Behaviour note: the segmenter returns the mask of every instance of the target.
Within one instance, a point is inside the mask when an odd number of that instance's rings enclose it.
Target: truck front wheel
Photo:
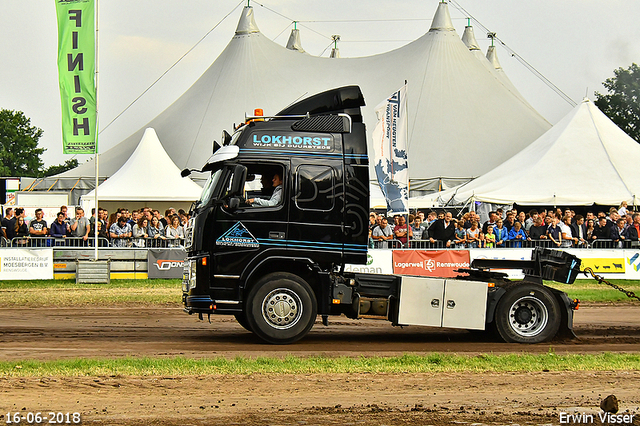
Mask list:
[[[495,324],[497,331],[503,340],[510,343],[538,343],[550,340],[555,336],[559,328],[561,320],[560,306],[553,294],[544,286],[532,284],[523,284],[512,287],[500,300],[496,309]]]
[[[315,296],[309,285],[298,276],[287,273],[272,273],[264,277],[253,286],[247,298],[246,311],[246,317],[252,331],[265,341],[275,344],[286,344],[295,342],[305,336],[313,326],[317,315],[317,304]]]

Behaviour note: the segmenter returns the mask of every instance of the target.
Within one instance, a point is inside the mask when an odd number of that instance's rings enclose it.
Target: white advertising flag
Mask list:
[[[408,126],[406,97],[407,91],[406,84],[377,106],[375,110],[378,122],[373,132],[374,156],[374,164],[378,181],[386,200],[388,213],[392,215],[401,214],[408,214],[408,182],[407,135]]]

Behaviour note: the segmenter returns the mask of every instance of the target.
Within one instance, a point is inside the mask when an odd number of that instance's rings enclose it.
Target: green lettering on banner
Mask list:
[[[62,124],[63,154],[95,154],[97,150],[97,115],[95,73],[95,11],[94,0],[55,0],[58,24],[58,62],[59,80],[62,111]]]

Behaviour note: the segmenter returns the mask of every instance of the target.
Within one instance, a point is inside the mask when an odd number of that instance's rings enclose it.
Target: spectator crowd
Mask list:
[[[39,208],[35,210],[35,218],[27,223],[24,208],[5,208],[5,215],[2,219],[2,232],[0,236],[4,246],[42,247],[47,246],[94,246],[96,228],[100,246],[127,247],[171,247],[184,245],[184,231],[189,219],[188,214],[183,210],[167,209],[163,216],[159,211],[147,207],[131,211],[125,208],[121,208],[111,214],[104,208],[93,209],[91,217],[87,218],[82,207],[76,207],[73,217],[69,217],[67,206],[61,206],[55,220],[49,225],[43,218],[43,210]]]
[[[612,207],[607,213],[600,211],[595,215],[591,210],[583,216],[570,209],[531,210],[527,213],[513,209],[505,212],[501,209],[490,212],[488,220],[482,223],[478,214],[472,211],[465,213],[458,218],[453,218],[452,212],[438,211],[429,211],[426,216],[422,211],[408,215],[408,225],[404,216],[400,215],[390,217],[370,212],[369,243],[370,248],[476,248],[529,247],[540,246],[552,248],[567,248],[571,247],[592,248],[624,248],[638,245],[640,230],[640,213],[629,210],[627,203],[623,202],[619,208]]]

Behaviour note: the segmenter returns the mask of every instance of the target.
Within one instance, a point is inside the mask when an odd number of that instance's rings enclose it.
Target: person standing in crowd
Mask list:
[[[142,215],[139,215],[138,222],[133,226],[132,231],[132,235],[134,239],[133,244],[137,247],[142,248],[146,247],[146,239],[149,238],[148,231],[148,226],[149,222],[148,222],[147,218]]]
[[[496,221],[496,225],[493,231],[495,235],[495,242],[497,248],[501,248],[506,246],[506,242],[508,238],[508,233],[507,229],[503,225],[503,219],[498,216],[498,218]]]
[[[561,232],[562,240],[561,247],[566,248],[572,247],[573,243],[578,243],[578,239],[573,237],[571,230],[571,218],[570,214],[564,216],[561,223],[559,225]]]
[[[21,216],[17,216],[15,225],[14,230],[15,238],[22,238],[16,241],[17,245],[22,246],[26,245],[28,240],[24,239],[29,237],[29,230],[26,223],[23,215],[19,215]]]
[[[430,227],[428,231],[429,239],[432,244],[437,241],[442,243],[448,248],[455,239],[455,227],[452,221],[452,215],[449,211],[443,214],[443,219],[439,219]]]
[[[547,240],[547,226],[544,225],[542,217],[538,214],[537,217],[534,222],[534,223],[530,228],[529,232],[529,236],[531,240]]]
[[[171,240],[184,239],[184,233],[183,228],[180,223],[180,219],[177,214],[171,217],[171,223],[166,229],[165,234],[167,239]],[[175,242],[168,245],[171,247],[179,246],[180,244],[179,242]]]
[[[506,219],[504,221],[504,226],[507,230],[507,232],[510,232],[514,225],[515,221],[515,217],[513,213],[511,212],[507,212],[506,217]]]
[[[9,223],[13,217],[14,216],[14,212],[13,208],[9,207],[5,209],[5,216],[6,217],[2,218],[1,224],[4,238],[7,238],[7,230],[9,226]]]
[[[484,235],[484,247],[487,248],[495,248],[496,236],[494,233],[494,227],[489,227],[488,226],[487,231]]]
[[[533,225],[534,227],[534,224],[539,215],[538,211],[532,208],[529,212],[529,216],[526,220],[524,225],[524,229],[526,233],[530,234],[530,230]]]
[[[150,239],[152,239],[152,247],[160,247],[160,240],[167,239],[164,235],[164,228],[159,220],[157,216],[153,216],[148,226],[147,232]]]
[[[372,231],[377,225],[377,216],[375,212],[370,212],[369,219],[369,230]]]
[[[589,245],[593,242],[594,233],[595,229],[595,223],[594,219],[588,219],[586,222],[586,235],[585,239]]]
[[[462,220],[458,220],[456,224],[455,235],[454,243],[456,248],[465,248],[466,246],[466,231],[467,231],[464,227],[464,221]]]
[[[176,210],[172,207],[168,209],[165,212],[164,218],[161,219],[161,223],[162,222],[165,229],[169,226],[170,226],[171,221],[171,217],[176,214]]]
[[[424,237],[425,228],[422,224],[422,219],[420,216],[416,216],[413,222],[413,226],[411,226],[412,235],[412,239],[417,240],[422,240]]]
[[[132,237],[132,229],[124,215],[121,215],[117,220],[117,222],[112,225],[109,230],[109,234],[112,241],[112,245],[115,247],[127,247],[128,243],[127,239]]]
[[[598,223],[595,227],[593,234],[593,242],[601,242],[598,244],[598,248],[606,248],[608,245],[606,241],[611,239],[611,228],[607,222],[608,222],[607,218],[603,215],[601,216],[599,215]]]
[[[618,215],[622,217],[622,216],[626,216],[628,213],[628,209],[627,211],[628,205],[629,204],[625,201],[622,201],[618,210],[617,211]]]
[[[436,212],[432,211],[430,211],[427,216],[427,219],[425,227],[428,230],[433,223],[437,220],[437,216]]]
[[[508,236],[509,246],[519,248],[523,247],[523,241],[529,240],[522,228],[522,224],[519,220],[514,222],[513,228],[510,230]]]
[[[578,247],[586,245],[586,228],[585,221],[583,216],[579,214],[575,216],[573,221],[571,225],[571,231],[574,238],[574,241]]]
[[[62,238],[66,238],[68,230],[68,226],[65,222],[64,218],[64,214],[61,210],[57,215],[56,219],[51,225],[49,233],[50,236],[58,239]],[[63,245],[58,243],[57,241],[56,245]]]
[[[89,221],[84,214],[84,210],[80,207],[76,207],[75,212],[75,217],[70,220],[69,229],[72,237],[82,238],[82,243],[78,240],[73,243],[80,245],[84,245],[88,238],[90,230],[90,225]]]
[[[375,228],[372,234],[372,238],[375,242],[375,248],[388,248],[388,241],[394,238],[393,232],[391,228],[388,223],[388,219],[384,216],[381,221],[381,225]]]
[[[16,237],[16,224],[19,217],[24,217],[25,213],[23,208],[16,208],[14,211],[15,215],[7,222],[6,233],[7,239],[10,241]]]
[[[611,231],[611,237],[614,242],[614,247],[620,248],[624,248],[628,237],[627,229],[625,229],[625,219],[621,218],[616,222],[616,226],[613,227]]]
[[[490,213],[489,211],[489,220],[484,223],[482,227],[482,230],[483,234],[487,234],[489,227],[493,228],[496,224],[497,217],[497,213],[495,211],[491,211]]]
[[[398,220],[398,225],[394,229],[393,233],[395,238],[404,246],[406,246],[408,240],[412,235],[411,228],[407,224],[404,215],[399,215]]]
[[[558,247],[560,247],[562,240],[561,231],[558,225],[558,219],[554,214],[551,218],[551,222],[547,230],[547,237]]]
[[[30,236],[35,237],[47,237],[48,231],[47,222],[43,218],[44,213],[42,209],[38,207],[35,211],[36,218],[30,222],[29,227],[29,232]]]
[[[64,213],[63,214],[64,220],[64,222],[68,224],[69,220],[68,215],[68,207],[65,205],[64,205],[60,207],[60,212]]]
[[[481,240],[480,237],[480,230],[478,226],[478,221],[473,220],[469,229],[466,230],[466,236],[467,246],[470,248],[476,248],[480,247]]]

